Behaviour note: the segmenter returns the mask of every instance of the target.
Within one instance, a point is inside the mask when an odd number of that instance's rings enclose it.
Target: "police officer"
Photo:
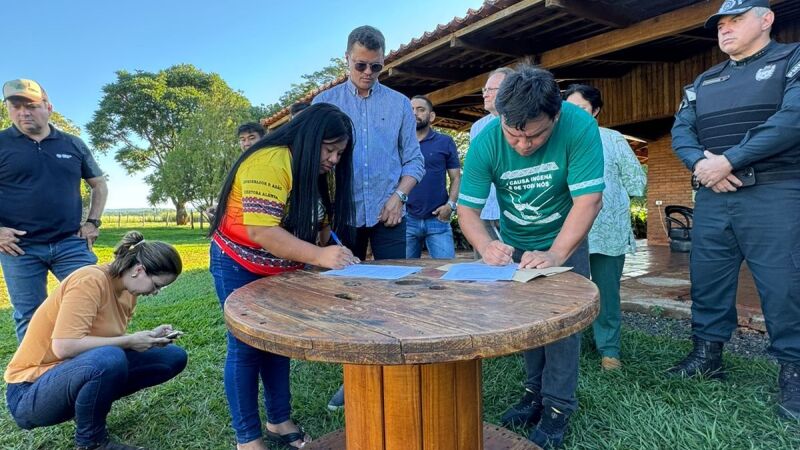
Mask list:
[[[731,58],[701,74],[692,85],[687,86],[672,132],[674,152],[693,173],[697,189],[691,258],[693,351],[667,372],[684,377],[702,375],[712,378],[723,378],[722,348],[737,326],[736,293],[741,262],[746,261],[755,278],[771,342],[770,349],[780,363],[778,414],[785,418],[800,419],[800,229],[797,225],[800,221],[800,51],[797,44],[780,44],[769,39],[775,17],[767,0],[728,0],[704,25],[717,29],[720,49]]]

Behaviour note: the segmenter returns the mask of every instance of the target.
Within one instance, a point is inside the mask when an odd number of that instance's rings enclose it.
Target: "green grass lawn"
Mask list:
[[[599,356],[586,350],[582,356],[579,392],[580,409],[572,419],[566,449],[605,449],[800,449],[800,426],[781,421],[773,413],[777,368],[768,361],[725,357],[731,373],[727,382],[671,380],[662,375],[663,370],[688,351],[688,343],[650,336],[630,330],[623,330],[624,370],[610,373],[599,370]],[[140,300],[131,330],[148,329],[165,322],[188,333],[179,341],[189,353],[189,368],[174,380],[116,402],[109,417],[109,430],[117,439],[154,449],[233,449],[234,441],[222,385],[222,369],[225,351],[225,328],[208,269],[208,242],[201,231],[174,227],[163,228],[149,227],[142,230],[146,238],[174,242],[183,257],[185,272],[177,281],[154,297]],[[292,375],[294,417],[314,437],[343,427],[343,413],[330,413],[326,408],[328,398],[341,381],[341,369],[337,365],[293,360]],[[504,409],[520,394],[523,371],[520,355],[488,360],[484,363],[484,400],[485,420],[497,423]],[[3,402],[0,408],[0,449],[71,449],[73,423],[30,431],[17,429]],[[4,368],[16,348],[8,299],[3,284],[0,288],[0,365]],[[112,248],[126,229],[105,229],[95,248],[102,263],[110,260]],[[5,398],[5,384],[1,384],[0,392]]]

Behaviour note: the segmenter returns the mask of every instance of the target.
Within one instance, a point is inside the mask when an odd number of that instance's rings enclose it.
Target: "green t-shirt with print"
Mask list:
[[[458,203],[479,210],[485,205],[491,182],[495,184],[500,212],[501,237],[506,244],[525,250],[548,250],[558,234],[573,204],[572,198],[587,194],[602,192],[605,186],[603,181],[604,167],[602,144],[596,121],[588,113],[564,101],[559,119],[548,141],[530,156],[521,156],[506,142],[499,119],[490,122],[471,144],[466,157]]]

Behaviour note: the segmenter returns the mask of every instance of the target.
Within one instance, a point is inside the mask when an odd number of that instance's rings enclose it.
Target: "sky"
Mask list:
[[[6,44],[5,55],[0,63],[0,83],[21,77],[36,80],[46,89],[56,110],[81,127],[84,140],[90,143],[85,129],[101,99],[103,86],[115,82],[117,70],[156,72],[176,64],[189,63],[204,71],[217,73],[234,89],[240,91],[255,105],[273,103],[302,76],[328,65],[330,59],[343,56],[349,31],[358,26],[367,24],[379,28],[386,37],[387,52],[458,16],[463,17],[469,8],[479,9],[483,0],[409,0],[391,1],[290,0],[228,0],[224,2],[208,0],[147,0],[127,1],[89,0],[37,0],[33,12],[29,2],[14,2],[3,7],[4,17],[25,17],[29,19],[10,21],[0,28],[0,40]],[[96,154],[97,161],[109,177],[109,196],[106,209],[147,207],[148,188],[142,180],[143,174],[130,176],[115,162],[112,151],[106,155]]]

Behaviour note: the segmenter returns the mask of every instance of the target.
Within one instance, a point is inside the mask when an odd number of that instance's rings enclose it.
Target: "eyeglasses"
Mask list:
[[[384,66],[380,63],[372,63],[358,62],[354,62],[354,68],[359,72],[365,72],[368,66],[370,68],[372,73],[377,73],[381,72]]]
[[[499,88],[482,88],[481,92],[485,95],[491,92],[493,92],[499,90]]]

